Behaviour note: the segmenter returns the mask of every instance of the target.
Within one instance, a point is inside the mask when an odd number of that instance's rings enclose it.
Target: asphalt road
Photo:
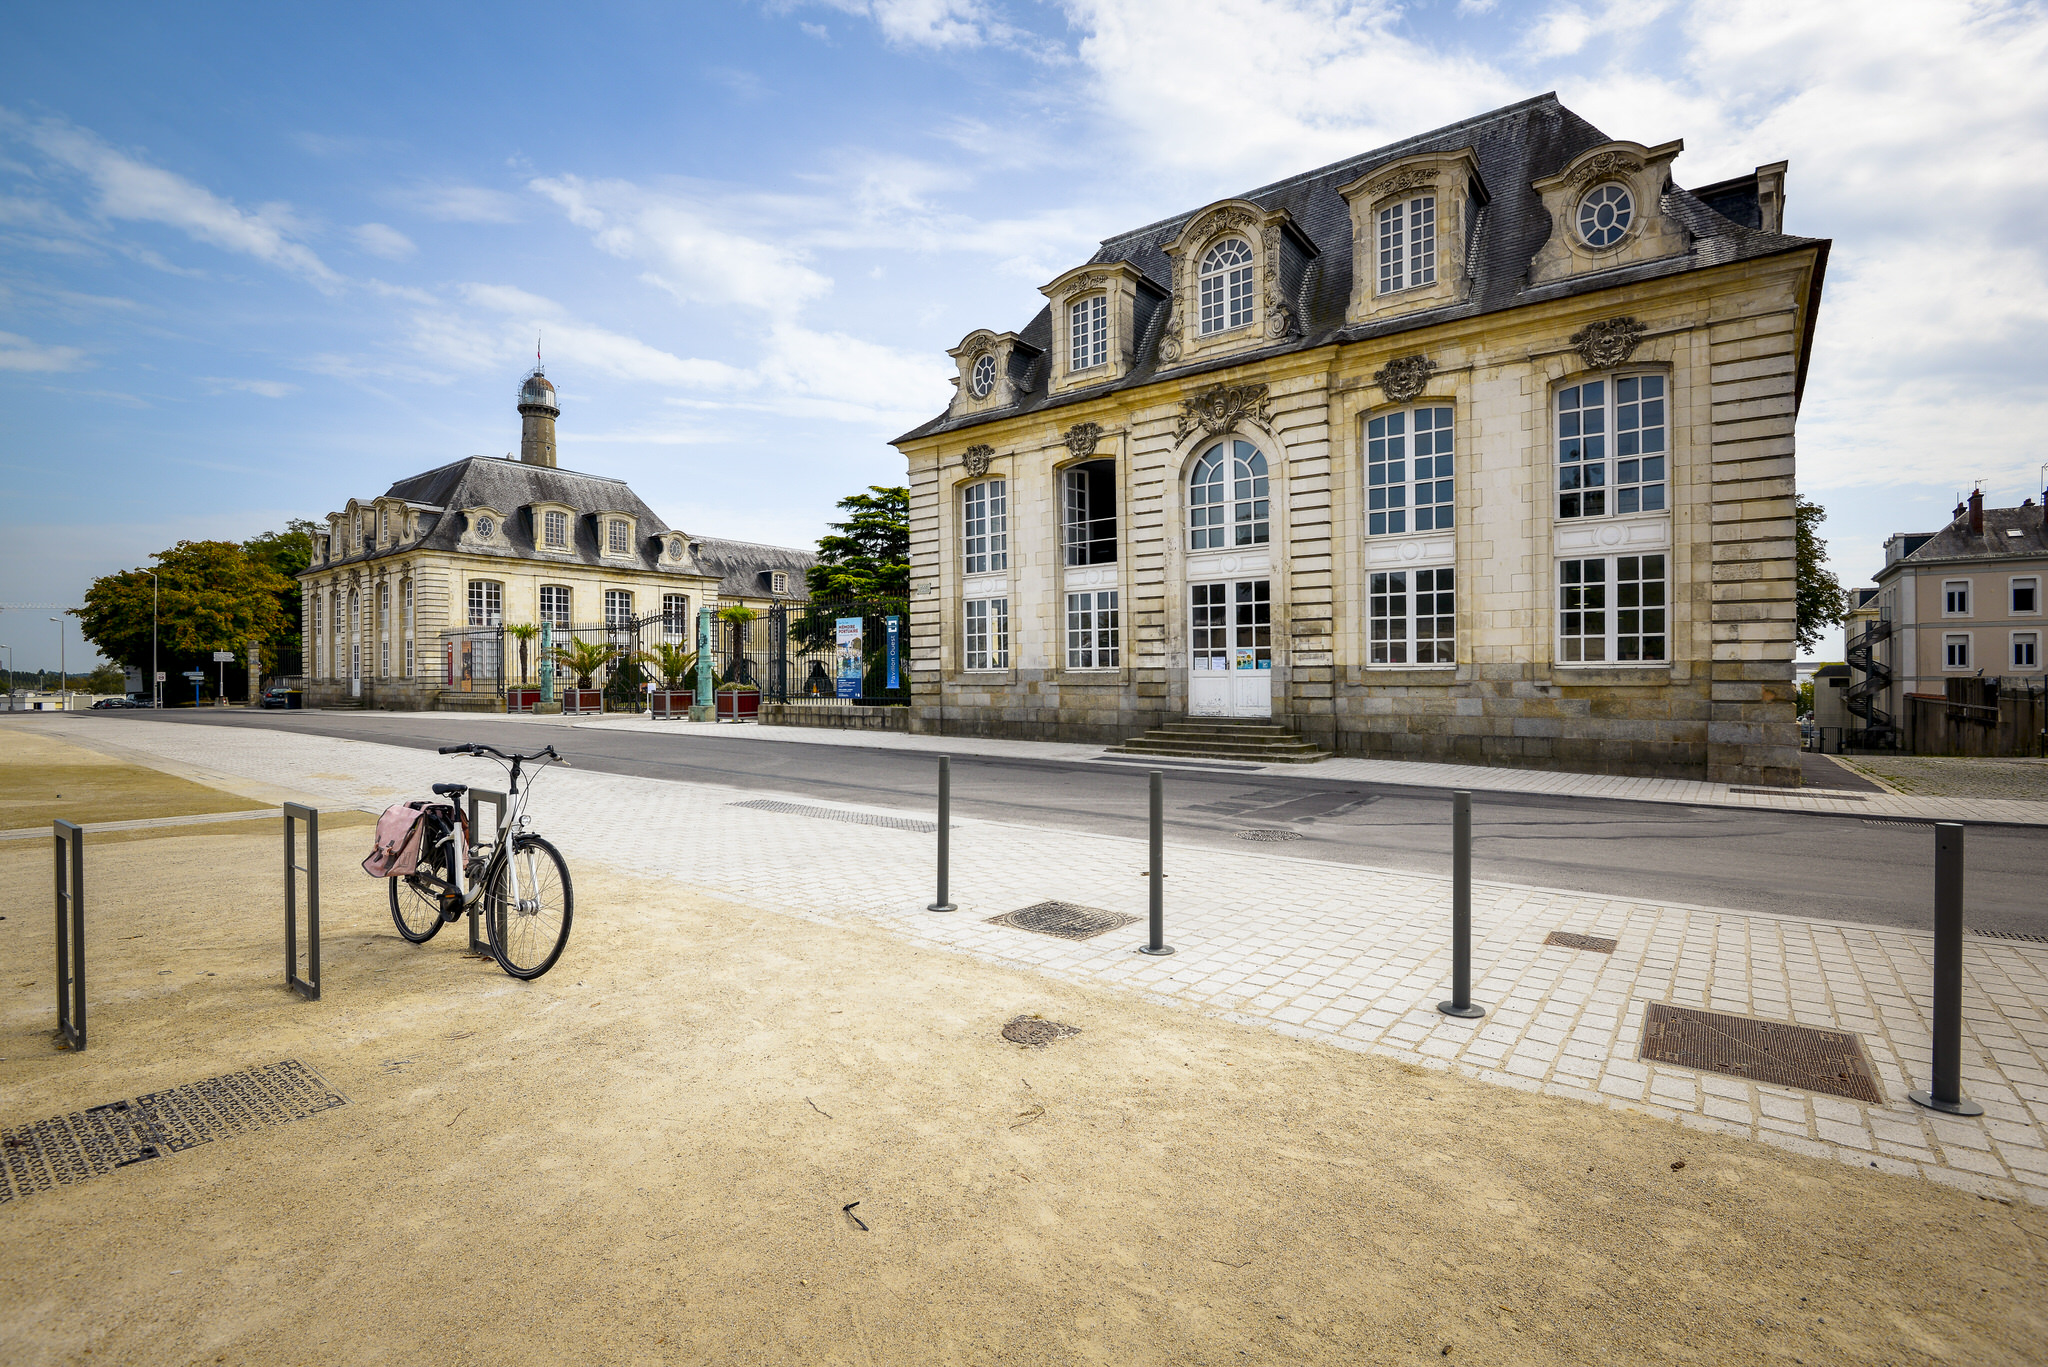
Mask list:
[[[1597,894],[1931,929],[1933,835],[1929,827],[1837,816],[1555,796],[1481,793],[1474,798],[1474,877]],[[754,739],[747,734],[653,733],[448,713],[173,711],[86,714],[111,726],[152,718],[189,725],[252,726],[420,748],[471,739],[525,752],[552,743],[581,769],[777,792],[932,814],[936,764],[930,754]],[[1447,789],[1317,779],[1311,769],[1298,774],[1170,770],[1165,784],[1168,839],[1373,867],[1448,874],[1451,806]],[[1143,838],[1146,815],[1145,770],[1111,763],[957,756],[953,762],[953,801],[960,816]],[[1966,914],[1972,928],[2048,936],[2048,829],[1973,824],[1968,831]],[[1281,844],[1247,846],[1238,832],[1262,828],[1295,831],[1301,838]],[[450,759],[450,780],[470,780],[473,761]],[[1370,874],[1361,874],[1361,896],[1370,894]]]

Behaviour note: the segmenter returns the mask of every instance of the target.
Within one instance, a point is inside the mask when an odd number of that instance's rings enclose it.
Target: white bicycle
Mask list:
[[[537,761],[567,765],[551,746],[529,755],[506,754],[489,746],[472,743],[440,747],[439,753],[492,758],[508,766],[508,809],[494,841],[488,848],[475,844],[460,806],[469,784],[432,784],[433,793],[451,800],[450,816],[428,807],[417,872],[389,879],[390,908],[399,933],[411,943],[423,943],[474,908],[481,911],[492,951],[506,974],[522,979],[536,979],[555,965],[566,945],[573,917],[573,886],[564,858],[550,842],[531,831],[525,808],[532,779],[521,789],[522,766]]]

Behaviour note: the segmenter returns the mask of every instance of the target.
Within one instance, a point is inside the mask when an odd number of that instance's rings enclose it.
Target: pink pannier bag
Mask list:
[[[377,824],[373,851],[362,863],[363,870],[372,877],[386,878],[410,875],[417,870],[425,823],[424,812],[433,806],[446,808],[446,804],[423,801],[394,804],[382,813]]]

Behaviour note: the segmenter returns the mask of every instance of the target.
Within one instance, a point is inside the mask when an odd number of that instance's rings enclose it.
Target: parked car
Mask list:
[[[260,699],[260,706],[264,708],[289,708],[291,690],[283,685],[273,685],[263,692]]]
[[[130,700],[124,697],[109,697],[99,699],[91,705],[91,710],[114,710],[126,708],[134,705]]]

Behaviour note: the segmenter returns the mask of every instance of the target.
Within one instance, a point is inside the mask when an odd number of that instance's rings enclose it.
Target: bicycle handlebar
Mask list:
[[[508,754],[490,746],[477,743],[463,743],[439,747],[438,753],[443,754],[487,755],[502,760],[523,762],[547,758],[570,768],[569,762],[557,753],[551,744],[542,750],[528,754]]]

